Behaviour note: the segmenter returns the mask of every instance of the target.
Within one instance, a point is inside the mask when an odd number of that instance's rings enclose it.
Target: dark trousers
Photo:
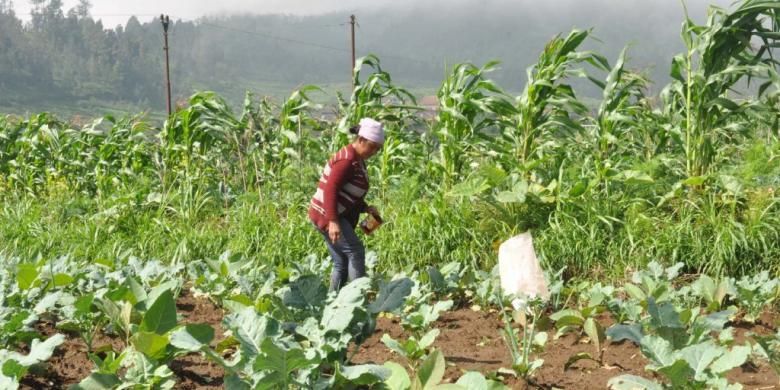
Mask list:
[[[337,291],[350,281],[365,276],[365,249],[363,243],[356,234],[355,230],[346,219],[340,217],[339,222],[341,233],[339,238],[334,244],[330,239],[328,233],[318,229],[324,238],[333,262],[333,267],[330,280],[330,291]]]

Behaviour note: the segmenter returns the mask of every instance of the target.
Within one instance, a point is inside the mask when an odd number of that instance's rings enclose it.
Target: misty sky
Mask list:
[[[501,6],[501,3],[521,3],[525,1],[529,7],[549,9],[554,12],[570,10],[571,0],[530,1],[526,0],[429,0],[425,1],[403,0],[218,0],[137,0],[129,1],[107,0],[91,0],[92,6],[91,12],[95,19],[102,19],[104,27],[113,27],[120,24],[125,24],[130,15],[136,15],[142,20],[146,20],[162,13],[170,14],[173,19],[195,19],[202,16],[211,15],[247,13],[260,14],[286,14],[307,15],[334,12],[357,13],[371,11],[384,7],[402,8],[409,7],[419,8],[427,6],[436,12],[441,12],[460,3],[479,3],[489,7]],[[14,7],[18,15],[25,20],[29,18],[30,6],[28,0],[14,0]],[[694,8],[701,3],[714,4],[727,7],[732,0],[687,0]],[[676,11],[681,8],[679,0],[652,0],[659,7],[673,7]],[[69,9],[77,4],[79,0],[63,0],[65,10]],[[589,0],[582,0],[575,3],[579,6],[589,7]],[[647,0],[613,0],[617,3]],[[563,5],[562,9],[556,9],[559,5]]]
[[[96,19],[102,19],[105,27],[111,27],[125,23],[130,15],[137,15],[142,20],[164,12],[176,18],[193,19],[206,15],[244,13],[267,14],[289,14],[306,15],[330,12],[356,12],[376,9],[378,7],[389,4],[401,5],[415,2],[411,0],[233,0],[138,0],[128,1],[106,0],[91,0],[92,6],[91,12]],[[25,0],[14,0],[15,10],[22,19],[27,19],[25,14],[30,12],[29,2]],[[64,9],[69,9],[78,4],[78,0],[63,0]]]

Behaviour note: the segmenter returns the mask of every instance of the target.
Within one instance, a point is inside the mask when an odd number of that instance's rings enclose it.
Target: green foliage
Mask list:
[[[544,348],[547,341],[547,332],[537,330],[544,315],[544,308],[540,299],[538,298],[529,302],[525,308],[525,312],[516,312],[517,316],[521,319],[522,335],[518,337],[516,329],[512,327],[511,320],[503,306],[503,299],[499,299],[499,303],[501,308],[504,327],[501,332],[503,338],[512,357],[512,365],[511,370],[505,370],[514,375],[518,375],[525,379],[530,378],[543,365],[544,360],[538,357],[534,358],[532,354],[540,353]],[[531,317],[529,322],[527,314]]]
[[[608,65],[604,58],[594,53],[576,51],[590,33],[589,31],[573,30],[565,38],[557,36],[549,41],[540,55],[537,63],[527,69],[527,82],[523,92],[516,99],[515,111],[504,119],[507,125],[502,135],[510,151],[505,163],[509,169],[518,167],[525,173],[545,159],[547,152],[545,148],[555,145],[554,140],[561,137],[572,136],[581,130],[581,126],[572,116],[585,114],[588,108],[575,97],[574,89],[566,82],[566,76],[571,75],[586,76],[585,71],[571,68],[585,61],[600,69],[605,69]]]
[[[741,346],[730,349],[719,346],[709,341],[687,346],[679,350],[674,350],[667,340],[653,336],[645,336],[640,346],[643,353],[650,361],[647,369],[657,372],[665,377],[670,383],[669,388],[693,388],[697,389],[714,388],[740,388],[729,385],[725,378],[725,373],[732,368],[742,365],[748,357],[751,351],[750,346]],[[635,388],[630,382],[637,381],[636,377],[626,375],[613,378],[609,381],[610,388],[617,389]],[[660,384],[652,382],[651,386],[642,388],[667,388]]]
[[[700,278],[691,285],[693,293],[702,299],[708,311],[718,311],[722,306],[727,295],[734,295],[734,281],[730,278],[722,278],[716,281],[716,280],[706,275],[701,275]]]
[[[682,27],[681,36],[688,52],[673,57],[671,70],[672,82],[662,93],[668,114],[679,131],[678,139],[683,145],[686,158],[686,173],[689,178],[709,174],[718,157],[718,150],[735,138],[732,133],[743,131],[748,128],[749,112],[761,103],[749,101],[738,102],[728,92],[741,80],[759,78],[775,66],[771,53],[776,37],[775,33],[765,27],[766,21],[776,21],[776,5],[770,2],[758,1],[744,1],[739,3],[731,13],[716,7],[710,8],[706,25],[698,26],[687,15]],[[750,45],[753,37],[760,43],[756,49]],[[769,85],[759,88],[762,93]]]
[[[443,82],[437,94],[439,108],[433,132],[439,143],[437,163],[444,181],[444,189],[446,190],[460,179],[471,161],[489,150],[490,137],[485,132],[496,124],[500,116],[511,116],[513,109],[503,91],[484,75],[496,68],[497,62],[490,62],[481,68],[468,64],[459,64],[452,69],[451,73]]]
[[[436,338],[439,334],[439,329],[432,329],[419,338],[413,334],[408,336],[406,340],[402,341],[398,341],[394,339],[387,334],[383,335],[381,340],[383,344],[409,362],[410,367],[414,369],[419,364],[420,360],[426,356],[429,348],[431,348]]]
[[[735,283],[735,290],[734,299],[740,307],[746,310],[743,320],[749,322],[755,322],[761,314],[764,308],[772,305],[780,293],[780,280],[776,277],[770,277],[768,271],[763,271],[753,276],[746,276],[742,278]]]
[[[3,384],[9,388],[17,388],[21,379],[23,378],[30,367],[34,365],[48,360],[52,355],[56,347],[65,341],[64,335],[56,334],[42,342],[37,339],[33,340],[28,354],[24,355],[17,352],[4,349],[0,349],[0,367],[2,367],[2,372],[0,372],[0,384]]]
[[[465,373],[455,384],[441,384],[445,370],[445,360],[443,354],[438,350],[434,350],[422,363],[418,369],[413,371],[411,378],[404,368],[396,363],[392,362],[387,362],[384,366],[390,370],[391,374],[384,383],[390,390],[451,390],[474,389],[497,390],[507,388],[501,384],[494,381],[485,379],[481,374],[474,372]]]
[[[757,345],[753,348],[757,353],[765,359],[768,360],[775,372],[780,373],[780,330],[777,334],[765,336],[753,334],[752,338],[756,341]]]

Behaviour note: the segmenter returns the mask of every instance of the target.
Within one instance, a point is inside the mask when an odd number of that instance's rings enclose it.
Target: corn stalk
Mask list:
[[[495,69],[497,62],[490,62],[480,68],[470,64],[458,64],[443,82],[437,94],[439,109],[433,131],[439,143],[439,154],[437,162],[441,169],[446,190],[459,179],[473,157],[491,149],[486,145],[493,141],[485,132],[487,129],[498,124],[498,118],[514,114],[514,109],[504,92],[492,81],[485,78],[485,74]]]
[[[566,137],[582,131],[582,126],[579,122],[579,117],[587,114],[587,107],[576,98],[573,88],[565,82],[568,76],[588,77],[584,70],[574,67],[584,62],[589,63],[599,69],[608,70],[607,61],[601,56],[591,52],[576,50],[589,35],[589,31],[574,30],[565,38],[557,36],[547,43],[536,64],[527,69],[527,83],[521,95],[516,98],[515,109],[511,115],[503,119],[505,125],[503,135],[507,150],[507,155],[513,156],[515,160],[507,162],[510,169],[519,168],[526,173],[544,157],[544,146],[549,142],[553,142],[560,137]]]
[[[688,177],[700,177],[709,173],[718,156],[718,151],[724,143],[737,139],[736,135],[750,127],[745,113],[757,107],[753,102],[736,100],[731,91],[738,87],[738,83],[744,80],[749,84],[753,78],[763,77],[778,64],[772,57],[771,49],[780,37],[780,32],[777,28],[779,3],[774,1],[747,0],[741,2],[731,14],[718,7],[710,7],[708,19],[705,25],[697,25],[686,15],[681,34],[687,52],[673,57],[671,72],[672,82],[662,92],[667,114],[680,131],[685,157],[686,173]],[[752,43],[757,43],[758,47],[754,48]]]

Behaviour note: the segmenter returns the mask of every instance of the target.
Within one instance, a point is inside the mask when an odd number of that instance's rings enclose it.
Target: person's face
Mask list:
[[[369,158],[376,154],[381,148],[381,144],[361,138],[359,138],[355,146],[355,149],[359,156],[364,160]]]

